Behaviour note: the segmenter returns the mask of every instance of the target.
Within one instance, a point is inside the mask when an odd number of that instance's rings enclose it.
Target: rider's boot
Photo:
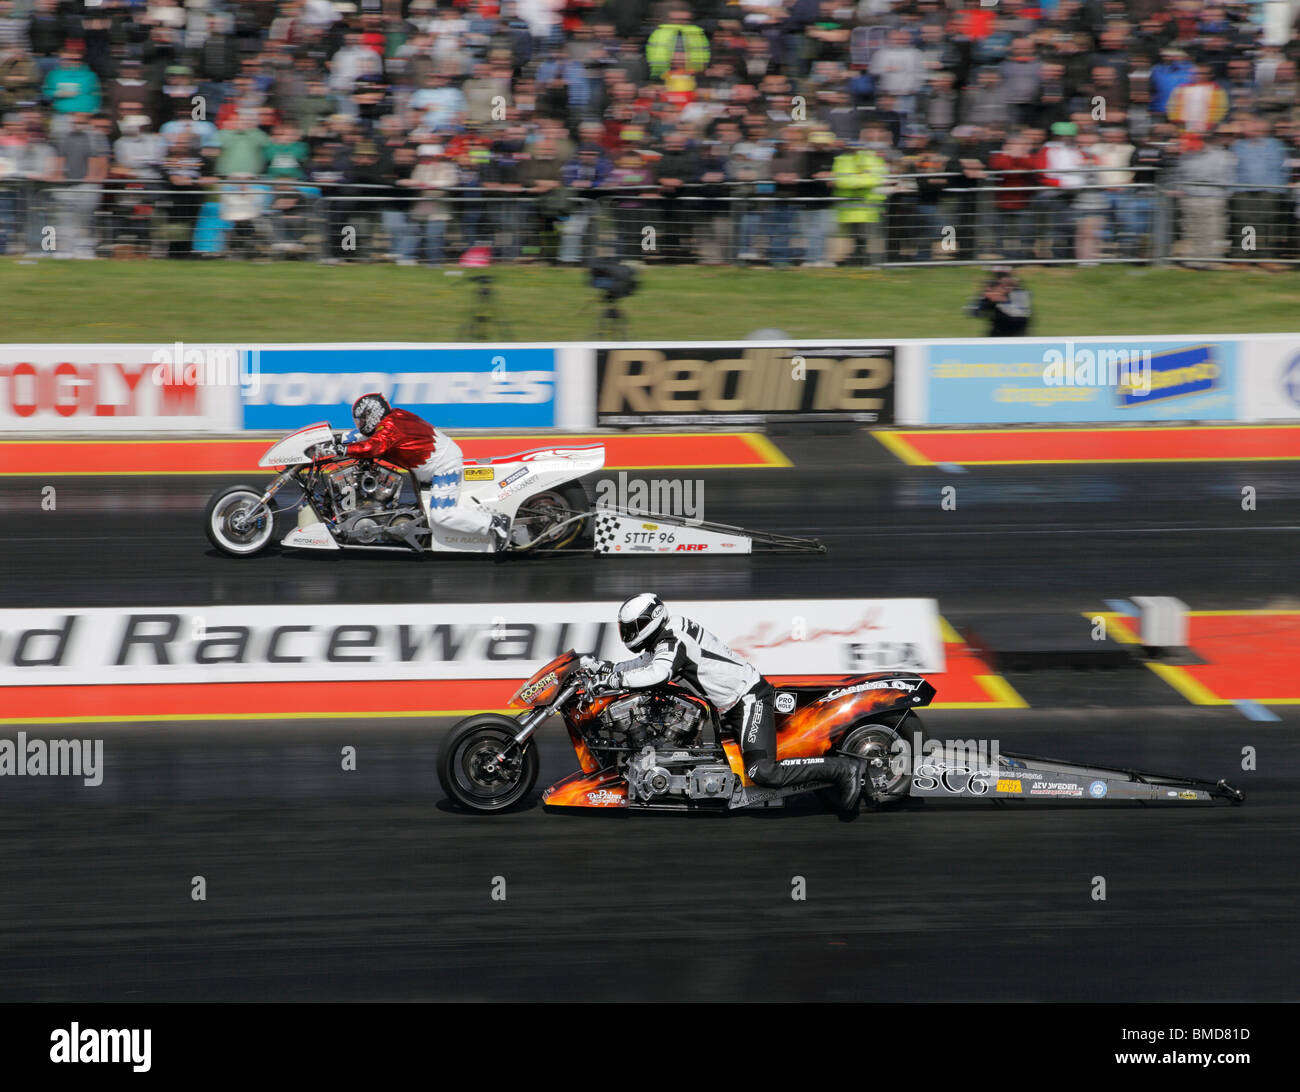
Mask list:
[[[863,788],[862,765],[858,759],[836,756],[827,756],[818,758],[789,759],[773,763],[764,763],[755,780],[766,787],[783,788],[829,781],[837,788],[835,805],[843,815],[853,815],[857,810]]]
[[[493,540],[494,552],[499,555],[505,552],[509,544],[510,518],[501,512],[493,516],[491,521],[490,530]]]

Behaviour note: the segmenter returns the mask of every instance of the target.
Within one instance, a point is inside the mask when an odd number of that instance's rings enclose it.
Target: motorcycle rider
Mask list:
[[[847,757],[827,756],[776,761],[776,735],[772,685],[753,667],[697,622],[682,616],[670,616],[659,595],[643,592],[624,601],[618,612],[619,637],[636,658],[611,665],[585,658],[584,665],[602,672],[601,685],[616,688],[642,689],[672,681],[681,683],[709,700],[718,711],[723,725],[735,733],[741,747],[746,773],[755,784],[775,788],[830,781],[839,789],[837,803],[842,813],[853,814],[865,785],[859,760]]]
[[[447,530],[474,534],[491,533],[495,552],[502,552],[507,547],[510,521],[503,512],[493,515],[480,506],[458,506],[463,463],[463,452],[452,438],[417,415],[391,406],[382,394],[374,392],[362,395],[353,403],[352,416],[361,439],[345,445],[343,453],[352,458],[382,459],[412,471],[419,482],[430,487],[429,519]]]

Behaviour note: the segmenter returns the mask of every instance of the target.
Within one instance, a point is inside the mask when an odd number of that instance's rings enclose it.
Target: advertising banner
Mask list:
[[[4,687],[338,681],[524,679],[567,648],[616,660],[631,656],[617,638],[616,601],[567,603],[403,604],[332,606],[263,605],[162,608],[0,610],[0,704],[4,704]],[[765,674],[835,676],[898,667],[933,673],[945,670],[936,601],[923,599],[889,600],[792,600],[672,602],[671,608],[705,625]]]
[[[1238,414],[1238,343],[1234,340],[1031,340],[1006,339],[989,342],[929,345],[926,352],[928,424],[1101,423],[1169,421],[1234,421]]]
[[[444,429],[552,427],[556,422],[556,350],[551,348],[403,347],[351,347],[297,345],[256,349],[260,382],[244,393],[242,423],[245,429],[283,431],[322,419],[339,428],[352,428],[350,408],[355,398],[372,390],[383,394],[390,402],[423,417]]]
[[[0,345],[0,433],[102,432],[143,433],[233,431],[238,428],[240,389],[255,383],[247,353],[232,344],[153,344],[117,345]]]
[[[597,419],[599,425],[633,425],[718,424],[727,426],[789,420],[841,420],[869,424],[894,422],[894,349],[886,345],[843,346],[832,343],[825,346],[730,346],[682,345],[673,347],[600,349],[597,353],[598,390]]]

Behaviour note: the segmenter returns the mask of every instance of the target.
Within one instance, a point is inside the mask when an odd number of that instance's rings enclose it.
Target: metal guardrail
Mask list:
[[[288,180],[212,180],[185,189],[150,180],[71,184],[0,180],[0,253],[72,257],[231,257],[442,264],[472,245],[491,245],[495,261],[550,261],[577,265],[599,258],[717,264],[922,266],[949,263],[1061,264],[1219,262],[1300,264],[1300,191],[1294,186],[1250,187],[1195,181],[1098,183],[1134,176],[1134,168],[1061,171],[1079,185],[1042,185],[1043,171],[996,172],[996,184],[952,174],[892,174],[870,191],[807,194],[809,182],[779,184],[766,181],[686,186],[674,197],[646,187],[604,188],[594,197],[573,189],[523,195],[484,188],[413,192],[408,188],[321,184]]]

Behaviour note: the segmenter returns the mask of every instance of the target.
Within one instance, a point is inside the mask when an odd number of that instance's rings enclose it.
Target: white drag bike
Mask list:
[[[429,490],[406,471],[383,462],[346,457],[339,433],[324,421],[293,432],[270,447],[258,464],[280,471],[265,489],[247,485],[234,485],[217,492],[208,503],[204,519],[207,536],[216,549],[238,558],[254,555],[266,548],[275,536],[276,515],[288,509],[273,507],[272,500],[287,484],[299,490],[296,525],[280,541],[283,546],[320,550],[376,550],[463,553],[493,553],[492,536],[448,530],[429,521]],[[567,548],[589,533],[592,513],[587,493],[578,479],[602,468],[606,457],[603,444],[569,447],[550,447],[464,464],[458,506],[481,505],[491,516],[501,512],[511,518],[508,552],[549,551]],[[413,496],[403,496],[403,482],[409,476]]]

